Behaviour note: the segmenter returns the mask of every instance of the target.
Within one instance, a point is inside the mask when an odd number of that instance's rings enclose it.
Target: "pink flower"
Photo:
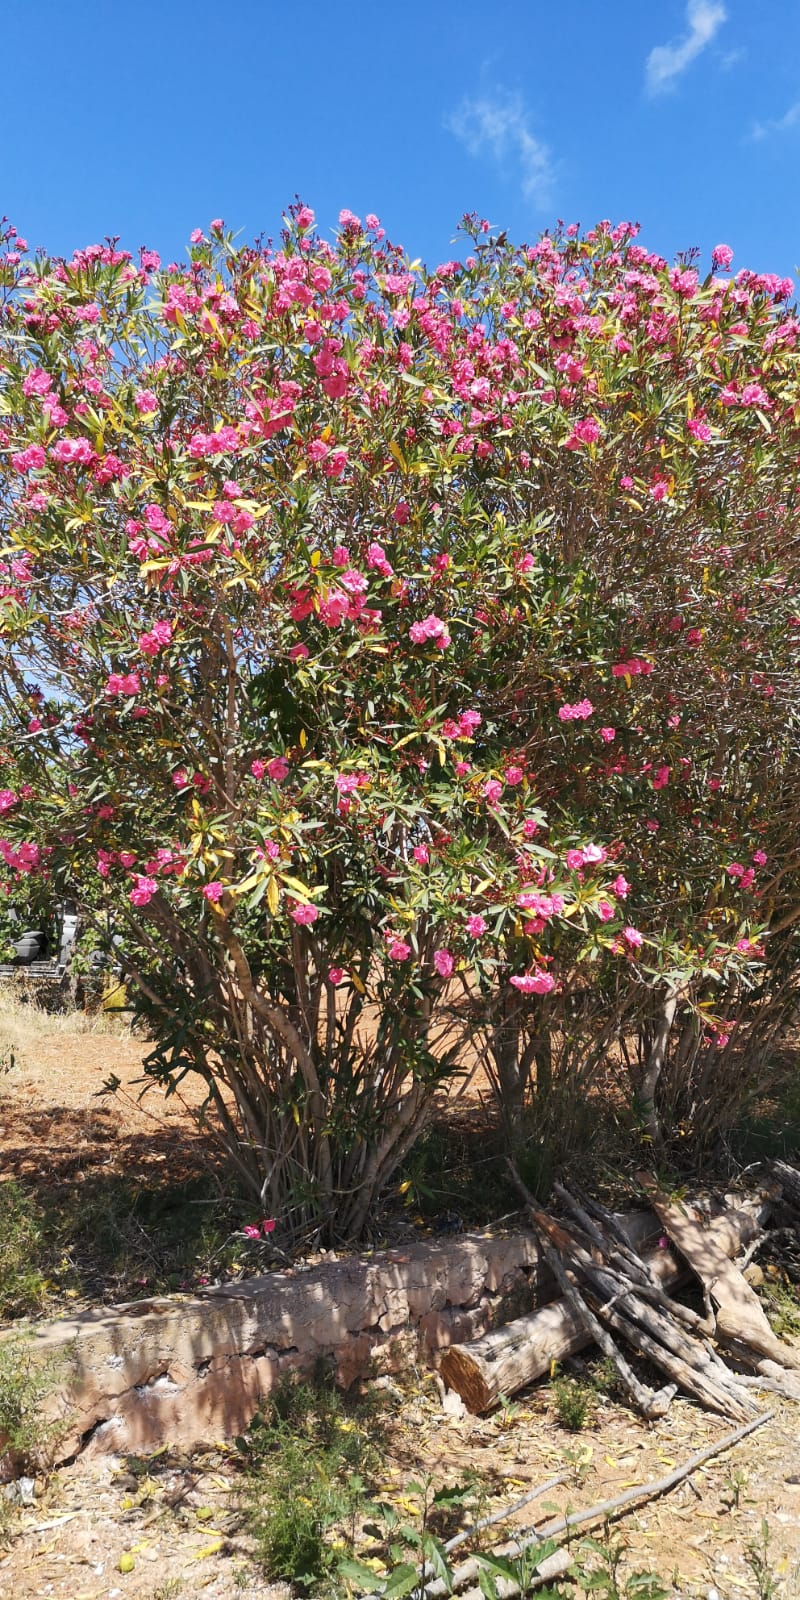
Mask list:
[[[526,818],[523,823],[522,831],[523,837],[527,840],[532,839],[538,831],[539,825],[537,821],[533,818]]]
[[[158,885],[155,879],[145,876],[137,876],[134,887],[130,891],[129,898],[132,904],[138,907],[143,907],[147,905],[157,891]]]
[[[643,936],[637,929],[629,925],[623,929],[623,938],[630,947],[635,948],[641,947],[643,943]]]
[[[387,954],[389,958],[394,961],[401,962],[407,960],[411,953],[411,948],[409,944],[397,936],[391,936],[387,948]]]
[[[688,420],[687,425],[687,431],[696,439],[701,443],[709,442],[712,437],[712,431],[709,425],[701,418],[693,418]]]
[[[767,860],[767,855],[763,850],[759,849],[754,852],[752,859],[755,865],[762,866],[766,864]]]
[[[384,577],[392,577],[393,569],[385,553],[383,546],[376,542],[371,542],[367,551],[367,564],[371,569],[376,570]]]
[[[330,983],[335,986],[342,982],[344,975],[344,968],[337,966],[331,966],[328,970],[327,978]]]
[[[259,1225],[249,1224],[245,1224],[242,1231],[245,1237],[252,1240],[260,1239],[261,1235],[261,1230]]]
[[[555,979],[547,972],[538,969],[531,973],[512,977],[509,982],[523,994],[546,994],[552,992],[555,987]]]
[[[319,916],[319,911],[317,907],[311,903],[299,902],[295,904],[290,913],[293,920],[298,924],[302,926],[310,926],[314,924]]]
[[[510,786],[515,786],[521,783],[524,778],[524,771],[519,765],[512,765],[505,769],[504,776],[506,783]]]
[[[450,645],[451,640],[446,623],[432,612],[422,621],[412,624],[409,630],[409,636],[414,643],[424,643],[429,640],[435,643],[440,650],[446,649]]]
[[[3,788],[0,792],[0,814],[8,811],[16,804],[18,796],[13,790]]]
[[[303,642],[299,642],[290,648],[288,653],[290,661],[297,661],[307,659],[309,655],[308,647]]]
[[[218,881],[214,881],[203,887],[202,893],[206,900],[212,903],[218,903],[224,892],[224,885]]]
[[[466,929],[470,937],[476,939],[482,937],[487,930],[487,923],[481,914],[472,914],[467,918]]]
[[[724,271],[730,267],[734,252],[727,244],[717,244],[712,251],[711,259],[713,268],[720,268]]]
[[[137,672],[122,675],[113,672],[109,677],[106,684],[106,693],[113,696],[133,696],[139,693],[141,688],[141,682]]]
[[[615,728],[608,726],[600,728],[600,735],[603,742],[608,743],[614,742],[616,736],[616,732]]]
[[[267,768],[265,763],[259,759],[255,759],[251,762],[250,769],[251,773],[257,780],[261,780],[265,775]]]
[[[430,852],[427,845],[422,844],[414,847],[412,852],[413,858],[418,864],[424,865],[429,863],[430,859]]]
[[[732,878],[742,878],[745,870],[743,866],[737,862],[732,862],[725,869],[728,875]]]
[[[271,780],[278,783],[283,782],[289,774],[289,764],[284,757],[274,757],[266,764],[266,771]]]
[[[597,911],[601,921],[606,922],[614,918],[615,912],[614,908],[608,900],[603,899],[598,902]]]
[[[573,848],[568,850],[565,857],[566,865],[572,870],[580,870],[584,863],[582,850]]]
[[[487,779],[482,786],[481,793],[490,805],[496,805],[502,794],[503,786],[497,779]]]
[[[593,712],[593,705],[588,699],[584,699],[574,704],[566,703],[559,708],[558,713],[559,720],[563,722],[578,720],[586,720]]]
[[[135,407],[140,413],[144,415],[152,413],[158,410],[159,403],[157,397],[152,391],[146,390],[141,390],[136,393],[134,400]]]
[[[266,1236],[270,1235],[276,1229],[276,1220],[271,1218],[269,1219],[262,1218],[260,1225],[262,1233]]]
[[[590,445],[596,443],[601,438],[601,429],[594,417],[578,420],[573,426],[570,435],[565,442],[565,448],[575,450],[582,444]]]
[[[668,785],[670,776],[670,770],[669,766],[661,766],[656,771],[652,780],[652,785],[654,790],[660,790]]]
[[[433,957],[434,966],[439,976],[446,979],[451,977],[455,966],[454,959],[451,953],[447,950],[442,948],[435,951]]]
[[[340,795],[350,795],[359,789],[364,783],[369,781],[366,774],[356,773],[340,773],[334,779],[335,786]]]
[[[313,226],[315,221],[315,213],[309,206],[301,205],[297,212],[296,219],[298,229],[305,230]]]
[[[613,880],[612,888],[615,896],[621,899],[625,899],[630,891],[630,885],[621,873]]]

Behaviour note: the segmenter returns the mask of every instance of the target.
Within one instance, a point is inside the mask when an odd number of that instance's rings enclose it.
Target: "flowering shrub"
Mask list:
[[[0,262],[0,614],[3,628],[0,841],[9,892],[35,874],[88,906],[99,930],[115,930],[131,991],[156,1032],[148,1071],[171,1086],[190,1070],[206,1081],[208,1115],[254,1194],[290,1227],[313,1217],[354,1233],[422,1127],[437,1087],[479,1055],[496,1079],[513,1129],[533,1085],[545,1090],[555,1051],[579,1046],[591,1063],[636,1039],[635,1078],[650,1108],[666,1062],[697,1086],[731,1029],[783,1014],[797,905],[796,666],[800,619],[797,489],[800,325],[786,302],[792,285],[766,275],[708,276],[646,253],[630,224],[561,234],[517,250],[468,221],[466,257],[425,273],[386,240],[376,218],[343,213],[335,245],[318,238],[309,208],[294,206],[278,246],[236,247],[219,221],[194,235],[187,265],[94,245],[67,260],[32,259],[11,229]],[[765,957],[768,925],[779,932],[782,965]]]

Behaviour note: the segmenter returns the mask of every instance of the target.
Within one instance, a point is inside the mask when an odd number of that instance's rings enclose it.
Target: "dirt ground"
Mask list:
[[[181,1600],[199,1593],[218,1600],[278,1597],[281,1591],[254,1578],[241,1521],[242,1474],[237,1453],[222,1442],[190,1458],[163,1453],[145,1463],[109,1458],[79,1460],[37,1485],[34,1503],[21,1511],[14,1540],[0,1547],[0,1598],[51,1596],[72,1600]],[[445,1409],[432,1373],[408,1373],[395,1399],[383,1491],[404,1502],[409,1482],[429,1472],[437,1482],[451,1483],[470,1470],[486,1482],[486,1513],[515,1500],[531,1485],[566,1472],[568,1481],[538,1502],[540,1524],[555,1509],[578,1509],[659,1477],[727,1431],[727,1424],[678,1399],[666,1419],[648,1425],[601,1393],[590,1426],[572,1434],[558,1423],[550,1384],[539,1383],[490,1419],[477,1419]],[[113,1023],[90,1025],[55,1018],[48,1027],[17,1015],[0,1018],[0,1060],[13,1048],[16,1063],[0,1075],[0,1174],[56,1185],[104,1170],[200,1171],[206,1150],[186,1108],[155,1091],[137,1105],[143,1046]],[[767,1600],[800,1597],[800,1407],[762,1397],[775,1416],[749,1439],[700,1470],[674,1493],[620,1519],[612,1535],[626,1545],[625,1571],[652,1570],[681,1595],[712,1600]],[[98,1101],[97,1090],[111,1071],[123,1081],[124,1095]],[[760,1578],[752,1570],[764,1518],[769,1535]],[[120,1557],[132,1556],[131,1571],[120,1571]]]
[[[170,1172],[200,1172],[204,1147],[187,1107],[197,1098],[188,1080],[185,1097],[169,1097],[155,1084],[141,1100],[142,1061],[149,1048],[142,1040],[132,1037],[124,1021],[113,1016],[48,1016],[28,1011],[27,1007],[0,1005],[0,1174],[53,1184],[98,1170],[145,1169],[169,1164]],[[114,1073],[122,1082],[117,1095],[100,1096],[103,1084]]]
[[[0,1598],[52,1596],[70,1600],[187,1600],[196,1593],[218,1600],[278,1597],[283,1591],[254,1577],[241,1527],[242,1475],[236,1454],[221,1445],[187,1459],[164,1454],[145,1463],[108,1458],[74,1464],[57,1473],[24,1516],[16,1541],[0,1559]],[[537,1503],[540,1526],[555,1511],[583,1508],[660,1477],[726,1432],[726,1425],[679,1399],[664,1420],[649,1426],[612,1401],[600,1402],[592,1427],[570,1434],[557,1423],[547,1385],[538,1385],[508,1411],[487,1419],[447,1415],[431,1375],[422,1374],[406,1384],[391,1436],[382,1493],[410,1517],[418,1503],[406,1487],[429,1471],[437,1482],[455,1483],[467,1472],[479,1473],[487,1484],[486,1510],[492,1512],[520,1498],[528,1487],[566,1472],[568,1481]],[[610,1536],[625,1546],[623,1572],[655,1571],[669,1591],[706,1600],[713,1589],[724,1600],[768,1600],[769,1594],[793,1600],[800,1592],[800,1467],[796,1408],[780,1403],[773,1420],[745,1442],[698,1471],[675,1492],[619,1519]],[[757,1582],[747,1556],[761,1539],[762,1518],[770,1529],[765,1563],[772,1590]],[[528,1527],[533,1507],[509,1525]],[[132,1571],[119,1571],[120,1557],[133,1556]]]

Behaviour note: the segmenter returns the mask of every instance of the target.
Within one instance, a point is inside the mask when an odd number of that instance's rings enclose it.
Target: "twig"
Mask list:
[[[605,1355],[613,1361],[626,1392],[644,1417],[649,1420],[663,1415],[677,1391],[675,1384],[656,1392],[641,1383],[604,1325],[594,1313],[564,1268],[559,1251],[544,1242],[547,1236],[540,1232],[543,1254],[565,1297]]]
[[[508,1507],[485,1518],[454,1536],[445,1543],[443,1548],[447,1554],[487,1528],[499,1524],[508,1519],[537,1498],[566,1481],[566,1475],[562,1474],[538,1485],[531,1491]]]

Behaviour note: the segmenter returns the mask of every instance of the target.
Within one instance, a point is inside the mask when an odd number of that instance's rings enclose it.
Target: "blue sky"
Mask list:
[[[800,265],[800,3],[796,0],[456,0],[374,0],[356,7],[310,0],[134,0],[0,0],[0,31],[5,67],[0,119],[0,205],[30,242],[60,254],[113,233],[132,249],[145,242],[169,258],[181,255],[191,229],[219,215],[247,236],[278,231],[282,210],[296,193],[315,208],[322,228],[334,227],[340,207],[379,214],[391,238],[431,264],[446,257],[460,214],[474,209],[519,240],[532,238],[558,217],[588,225],[602,217],[640,220],[643,242],[671,257],[679,249],[725,242],[735,249],[734,265],[793,274]]]

